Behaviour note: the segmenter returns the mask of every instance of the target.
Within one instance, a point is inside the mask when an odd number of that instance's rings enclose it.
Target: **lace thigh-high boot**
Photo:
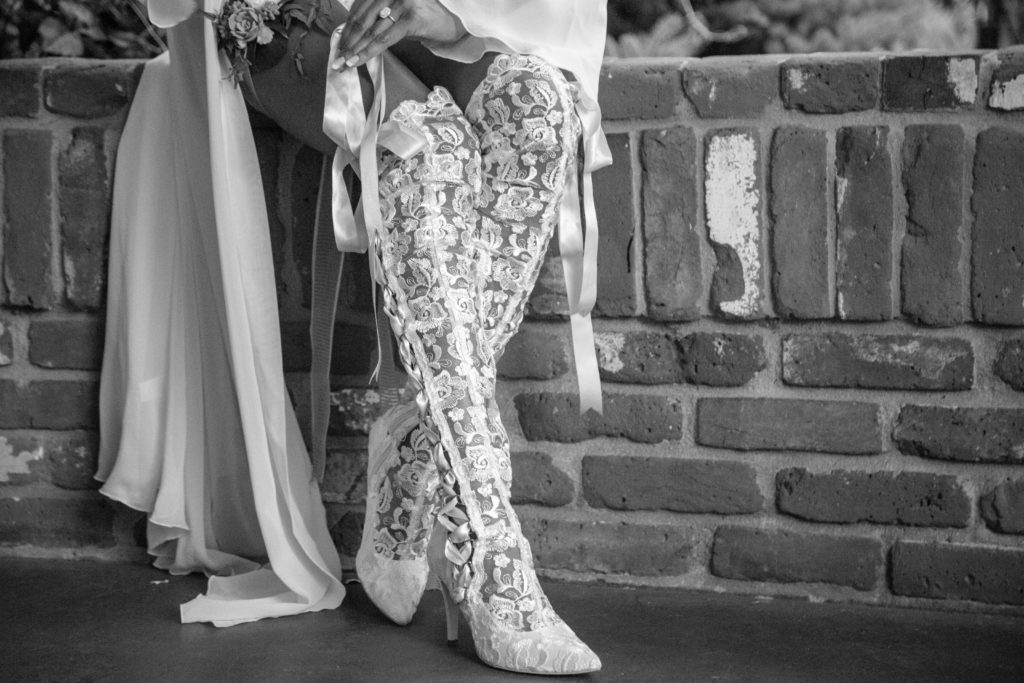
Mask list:
[[[454,143],[461,135],[451,120],[436,131],[440,146],[430,145],[435,155],[400,163],[383,174],[382,195],[386,216],[384,234],[378,245],[386,281],[386,300],[392,300],[393,320],[411,376],[421,383],[429,421],[436,428],[441,446],[433,450],[441,477],[438,522],[443,528],[432,545],[431,564],[440,579],[449,616],[449,637],[459,624],[455,604],[471,625],[475,649],[485,663],[500,668],[529,673],[566,674],[599,670],[601,662],[553,611],[537,580],[529,548],[511,504],[507,479],[508,459],[506,439],[491,432],[498,413],[488,410],[494,399],[495,377],[494,357],[480,307],[483,256],[476,223],[468,224],[459,208],[465,186],[455,182],[460,173],[467,177]],[[560,121],[544,130],[519,116],[511,117],[505,132],[515,138],[514,128],[528,126],[538,144],[533,154],[541,153],[540,142],[551,149],[550,159],[559,157],[565,118],[571,110],[571,98],[560,98],[555,92],[541,120]],[[528,240],[545,243],[553,221],[528,221],[513,232]],[[549,164],[548,172],[554,177],[565,174],[565,155],[560,163]],[[534,73],[531,88],[530,97],[540,97],[544,88]],[[537,194],[545,194],[544,183],[535,180]],[[519,81],[513,77],[507,84],[511,93]],[[414,117],[418,111],[410,110],[399,115]],[[510,280],[503,289],[516,289]],[[532,172],[518,180],[531,180]]]

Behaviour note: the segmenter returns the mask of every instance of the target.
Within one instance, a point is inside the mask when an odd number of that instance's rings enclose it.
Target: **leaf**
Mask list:
[[[71,32],[67,32],[58,37],[57,39],[44,46],[43,50],[47,54],[66,57],[81,57],[84,53],[84,45],[80,37],[76,34]]]

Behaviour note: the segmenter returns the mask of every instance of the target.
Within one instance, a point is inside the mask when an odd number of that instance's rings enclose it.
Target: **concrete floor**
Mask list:
[[[204,590],[203,577],[172,577],[144,565],[0,558],[0,681],[337,681],[503,681],[523,678],[488,668],[477,661],[465,623],[457,649],[445,645],[439,592],[428,592],[413,624],[402,629],[385,620],[354,584],[340,610],[220,629],[177,623],[177,605]],[[545,587],[559,612],[604,660],[604,670],[585,681],[963,681],[1024,681],[1024,618],[761,599],[686,591],[549,583]]]

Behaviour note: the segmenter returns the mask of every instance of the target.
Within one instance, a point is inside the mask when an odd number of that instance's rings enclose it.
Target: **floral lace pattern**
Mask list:
[[[406,560],[424,556],[432,525],[435,506],[433,501],[437,483],[437,471],[433,461],[432,443],[422,429],[414,429],[398,443],[396,462],[388,468],[380,483],[377,501],[377,510],[379,523],[374,536],[374,552],[391,560]]]
[[[494,399],[496,360],[517,328],[555,225],[569,163],[573,163],[580,126],[573,112],[573,90],[558,71],[535,57],[499,55],[472,100],[465,118],[443,89],[433,91],[425,104],[402,103],[392,117],[427,134],[427,150],[406,161],[384,152],[380,186],[385,229],[376,245],[398,314],[392,317],[393,328],[412,348],[410,375],[422,379],[431,417],[456,477],[473,535],[471,582],[466,599],[482,601],[500,629],[527,631],[561,623],[539,587],[529,547],[511,505],[508,441]],[[398,509],[393,496],[381,515],[394,521]]]

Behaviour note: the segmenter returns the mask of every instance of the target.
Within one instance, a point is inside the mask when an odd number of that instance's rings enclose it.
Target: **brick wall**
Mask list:
[[[549,258],[523,330],[502,360],[500,398],[514,446],[515,494],[540,564],[550,576],[835,600],[1024,611],[1024,52],[956,55],[861,55],[612,63],[605,68],[602,102],[616,164],[596,177],[602,231],[597,336],[606,400],[605,416],[578,418],[558,261]],[[117,558],[135,552],[134,516],[101,500],[91,479],[96,447],[96,380],[102,340],[103,278],[111,172],[118,132],[139,71],[133,62],[0,61],[0,121],[2,216],[0,307],[0,543],[5,554],[82,554]],[[377,394],[367,385],[373,338],[365,259],[350,258],[339,325],[332,438],[324,496],[339,549],[354,553],[362,516],[366,428],[378,410]],[[254,118],[270,209],[289,382],[304,414],[311,232],[319,156]]]

